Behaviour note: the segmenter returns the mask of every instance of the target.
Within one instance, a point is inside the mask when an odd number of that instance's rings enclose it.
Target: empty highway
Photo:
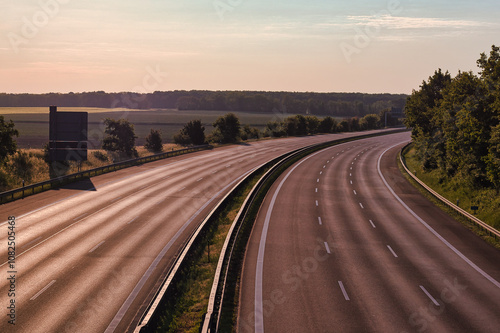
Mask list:
[[[432,204],[407,182],[398,169],[396,159],[400,149],[410,138],[409,132],[351,142],[325,149],[308,156],[288,169],[275,183],[268,194],[260,211],[248,247],[243,269],[238,320],[238,332],[491,332],[498,332],[500,325],[500,252],[484,242]]]
[[[1,206],[0,261],[0,303],[3,310],[0,332],[123,332],[134,329],[138,319],[188,237],[209,211],[237,180],[259,165],[290,150],[314,143],[355,135],[351,133],[265,141],[238,145],[171,158],[126,169],[100,176],[56,190],[49,191]],[[7,264],[9,225],[7,221],[9,216],[15,217],[15,250],[16,254],[14,270]],[[14,299],[14,312],[8,308]],[[7,279],[12,275],[16,276],[13,282]],[[14,320],[15,325],[9,324],[8,320]],[[8,317],[11,312],[15,318]]]

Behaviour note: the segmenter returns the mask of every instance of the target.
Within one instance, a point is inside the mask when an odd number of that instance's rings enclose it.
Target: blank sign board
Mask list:
[[[49,149],[50,159],[53,161],[83,161],[87,160],[88,112],[58,112],[56,106],[50,106]]]

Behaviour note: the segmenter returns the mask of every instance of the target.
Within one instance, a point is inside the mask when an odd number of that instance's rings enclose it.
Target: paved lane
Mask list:
[[[208,212],[236,181],[257,166],[287,151],[310,144],[352,135],[344,134],[267,141],[229,147],[177,157],[130,168],[93,178],[89,181],[33,196],[0,207],[0,215],[5,222],[9,216],[16,216],[16,230],[15,297],[9,296],[7,256],[7,223],[0,223],[0,247],[0,303],[3,309],[0,332],[125,332],[129,326],[134,328],[136,321],[171,265],[182,245]],[[7,323],[8,305],[12,298],[16,302],[16,327]]]
[[[323,150],[299,162],[282,175],[268,195],[258,217],[250,242],[243,270],[239,332],[496,332],[500,326],[500,254],[436,208],[411,187],[400,174],[396,164],[396,156],[401,143],[409,141],[409,134],[405,133],[353,142]],[[397,200],[389,188],[393,190],[419,218],[417,218]]]

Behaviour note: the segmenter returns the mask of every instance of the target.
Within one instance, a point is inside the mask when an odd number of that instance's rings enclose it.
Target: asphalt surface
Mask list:
[[[189,154],[118,171],[0,206],[0,277],[0,306],[3,310],[0,322],[0,332],[122,332],[134,330],[140,316],[185,242],[210,210],[240,178],[259,165],[283,153],[309,144],[337,139],[356,134],[337,134],[256,142]],[[8,216],[15,216],[15,263],[10,268],[8,262]],[[9,323],[10,319],[15,319],[15,326]]]
[[[274,184],[267,196],[257,218],[245,259],[241,285],[238,332],[500,332],[500,252],[484,242],[427,200],[400,174],[396,160],[399,149],[410,139],[409,132],[353,142],[329,148],[309,156],[288,169]]]

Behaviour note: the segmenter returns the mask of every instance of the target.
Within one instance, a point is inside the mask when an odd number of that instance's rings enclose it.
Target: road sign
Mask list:
[[[50,106],[49,143],[49,155],[51,161],[83,161],[87,160],[88,112],[57,112],[57,106]]]

